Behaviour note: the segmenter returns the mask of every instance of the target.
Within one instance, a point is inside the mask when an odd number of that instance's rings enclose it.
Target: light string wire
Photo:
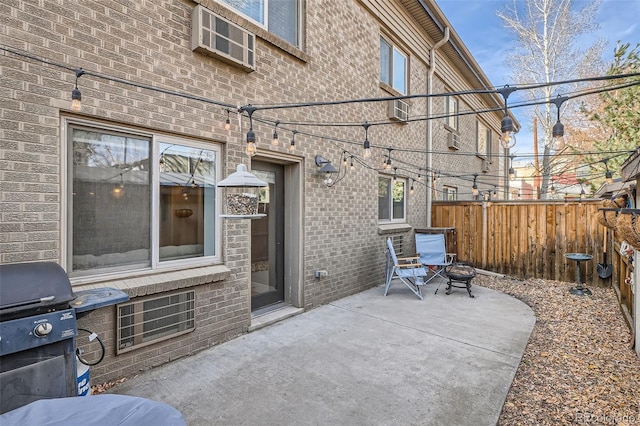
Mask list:
[[[300,126],[363,127],[363,123],[341,123],[291,122],[253,117],[253,113],[260,110],[286,109],[361,103],[382,102],[405,99],[504,93],[582,82],[599,81],[607,81],[640,76],[640,73],[632,73],[574,79],[555,82],[530,84],[526,85],[491,89],[479,89],[433,94],[420,94],[386,97],[299,103],[268,104],[239,106],[203,97],[150,85],[135,82],[83,69],[79,69],[18,50],[4,45],[0,45],[0,50],[18,56],[70,71],[77,75],[78,70],[82,70],[83,75],[92,76],[105,80],[174,96],[198,101],[223,107],[223,111],[236,110],[239,115],[246,115],[254,120],[267,124],[291,125]],[[446,118],[451,116],[478,115],[486,113],[502,111],[504,106],[479,110],[470,110],[449,114],[414,117],[400,122],[412,122]],[[622,89],[640,84],[640,79],[627,83],[575,92],[566,96],[566,100],[573,99],[584,96]],[[281,129],[312,137],[321,138],[330,142],[339,142],[345,144],[358,145],[362,143],[353,141],[320,135],[314,133],[280,127]],[[543,99],[524,102],[517,102],[509,105],[509,109],[525,107],[551,103],[551,100]],[[358,163],[373,170],[381,170],[370,166],[355,154],[343,149],[343,154],[347,154]],[[400,121],[365,121],[367,126],[398,124]],[[451,155],[464,155],[477,156],[472,152],[461,152],[435,151],[430,152]],[[427,154],[427,151],[401,148],[392,148],[400,152]],[[390,147],[371,144],[371,148],[390,149]],[[419,175],[421,170],[425,170],[425,175],[429,172],[421,167],[416,167]],[[490,156],[499,158],[507,155],[493,154]],[[518,154],[518,158],[526,157]],[[585,152],[577,155],[587,155]]]

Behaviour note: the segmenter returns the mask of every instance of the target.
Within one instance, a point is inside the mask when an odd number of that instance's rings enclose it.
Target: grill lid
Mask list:
[[[61,266],[53,262],[36,262],[32,263],[24,263],[0,265],[0,314],[5,315],[19,312],[26,316],[45,311],[51,308],[66,305],[67,309],[69,303],[75,297],[72,291],[70,282],[66,273]]]

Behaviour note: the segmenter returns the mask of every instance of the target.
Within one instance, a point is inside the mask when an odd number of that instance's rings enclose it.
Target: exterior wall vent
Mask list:
[[[398,100],[390,100],[388,106],[388,115],[390,119],[401,121],[405,121],[409,119],[409,110],[410,108],[408,103],[402,100],[396,99]]]
[[[157,297],[145,298],[136,298],[131,302],[118,305],[117,347],[116,352],[118,354],[142,347],[183,334],[193,331],[195,327],[195,292],[191,290]]]
[[[201,5],[197,5],[192,11],[192,50],[211,55],[222,61],[242,69],[247,72],[255,71],[255,35],[210,11]]]

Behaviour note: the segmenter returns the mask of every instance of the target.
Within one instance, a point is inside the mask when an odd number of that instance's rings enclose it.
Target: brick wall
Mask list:
[[[236,105],[322,101],[390,96],[378,83],[380,22],[356,1],[343,1],[315,0],[306,2],[305,49],[297,50],[231,13],[225,15],[257,32],[257,71],[250,74],[207,56],[191,51],[191,12],[196,3],[185,0],[141,2],[43,0],[39,2],[16,0],[0,4],[0,44],[67,66],[66,70],[5,52],[0,59],[0,263],[52,260],[60,262],[66,248],[62,199],[66,177],[61,117],[76,117],[224,144],[225,176],[247,160],[244,151],[245,132],[238,129],[235,114],[231,116],[234,127],[229,134],[221,126],[226,116],[222,107],[86,75],[77,81],[82,93],[82,111],[76,114],[70,110],[70,95],[76,81],[73,69],[81,67],[94,73]],[[413,151],[426,149],[427,123],[423,122],[369,127],[369,141],[375,147],[370,169],[359,165],[332,188],[325,187],[315,171],[314,156],[320,154],[339,165],[344,150],[360,156],[365,133],[362,127],[329,127],[300,129],[323,134],[326,138],[298,134],[296,155],[304,160],[304,235],[302,283],[305,308],[311,308],[383,283],[385,233],[380,232],[377,216],[378,171],[387,147],[393,147],[392,158],[401,175],[413,165],[426,167],[426,156]],[[246,332],[250,323],[249,288],[250,225],[245,221],[224,221],[223,226],[224,264],[230,271],[224,279],[196,285],[197,327],[193,333],[116,357],[113,350],[115,308],[103,308],[81,319],[81,326],[96,328],[111,346],[104,363],[92,369],[94,383],[126,375],[181,357]],[[257,112],[255,116],[286,121],[362,122],[386,119],[387,103],[361,103],[320,108],[302,108]],[[408,225],[422,228],[426,222],[426,187],[417,182],[407,206]],[[427,67],[423,58],[410,56],[410,93],[426,93]],[[270,143],[273,127],[256,120],[254,124],[259,150],[287,154],[285,143],[275,148]],[[470,162],[476,167],[477,158],[434,156],[434,164],[443,163],[453,172],[469,170]],[[475,140],[475,118],[460,117],[464,146]],[[441,123],[434,125],[436,150],[446,151],[446,137]],[[410,99],[412,117],[427,114],[426,99]],[[175,288],[165,282],[146,286],[144,291],[159,292]],[[318,280],[313,275],[315,270],[328,269],[329,276]],[[290,141],[292,134],[284,127],[279,132],[282,141]],[[444,111],[441,98],[434,100],[434,109]],[[214,2],[202,0],[203,5],[220,10]],[[413,233],[402,230],[410,247]],[[140,296],[138,288],[129,288],[130,297]],[[440,82],[434,90],[445,90]]]

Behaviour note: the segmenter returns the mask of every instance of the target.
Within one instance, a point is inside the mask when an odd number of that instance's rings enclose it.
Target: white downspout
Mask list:
[[[427,184],[426,193],[426,228],[431,227],[431,215],[433,196],[433,186],[434,186],[432,170],[433,158],[432,159],[433,141],[433,123],[431,119],[427,119],[427,155],[425,176]],[[429,68],[427,78],[427,94],[431,95],[433,91],[433,78],[435,71],[435,51],[445,44],[449,39],[449,27],[445,27],[444,32],[444,37],[433,46],[430,51]],[[427,97],[427,117],[432,117],[433,104],[432,97]]]

